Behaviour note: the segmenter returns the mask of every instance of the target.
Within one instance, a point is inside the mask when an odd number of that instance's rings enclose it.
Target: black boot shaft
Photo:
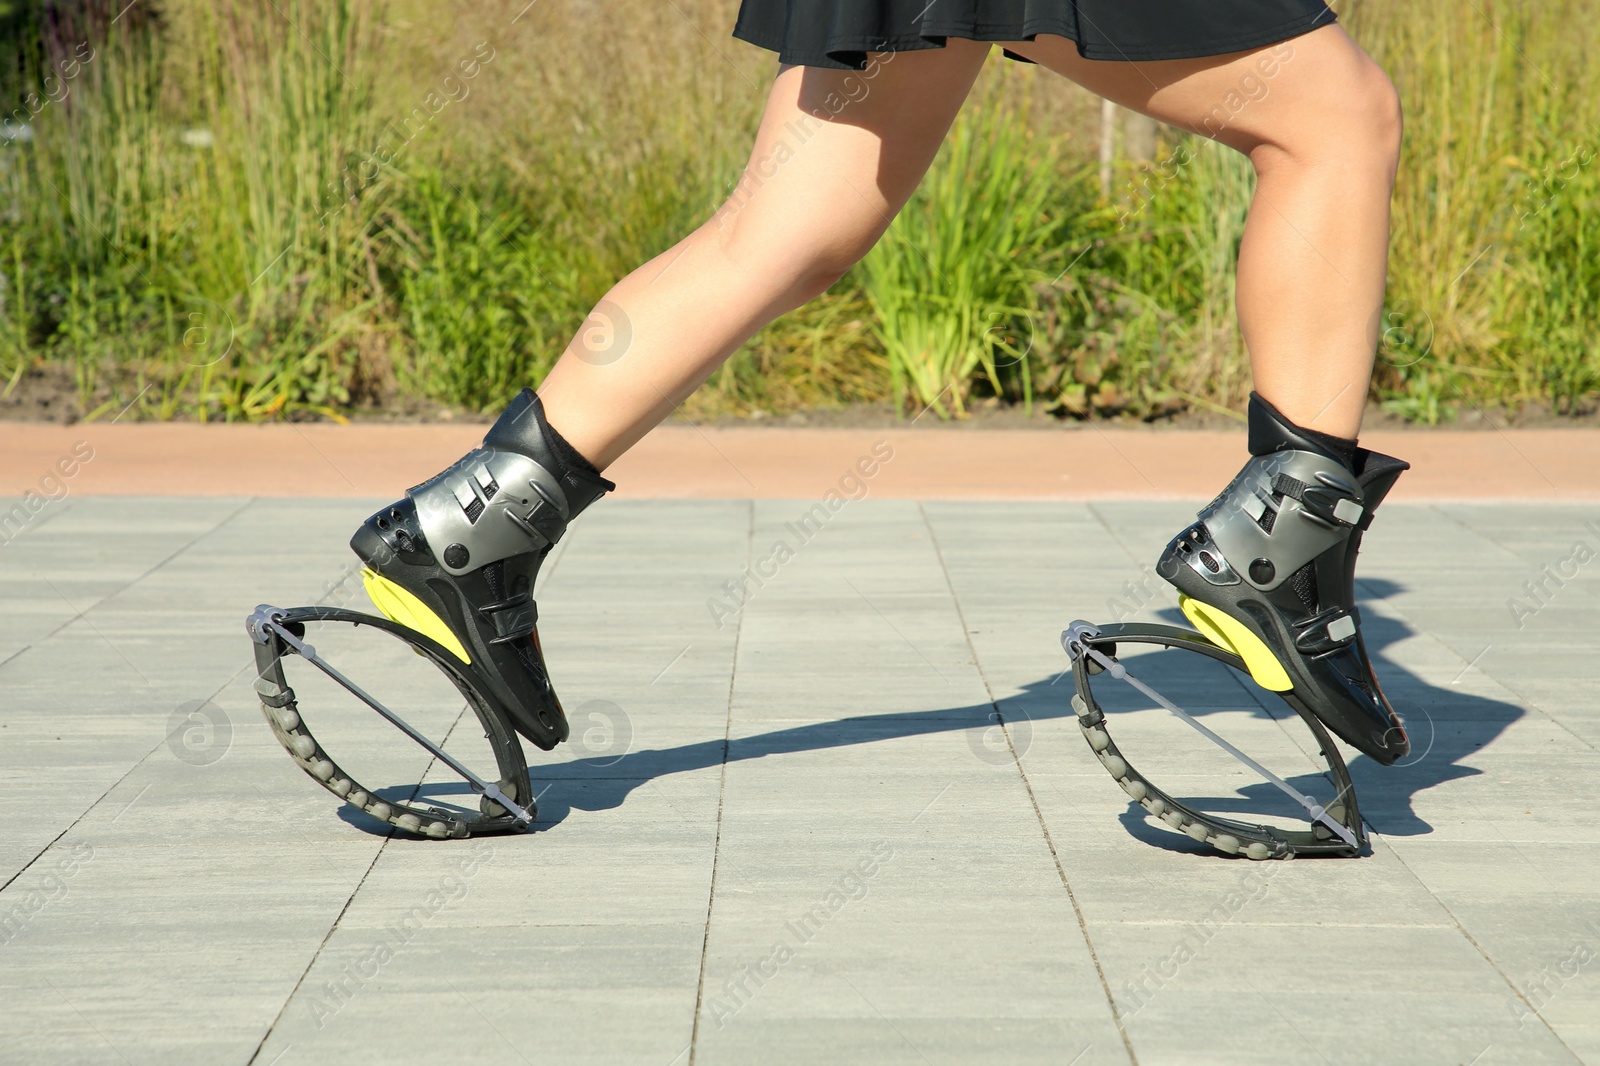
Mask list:
[[[1355,472],[1363,493],[1364,514],[1351,533],[1346,545],[1343,570],[1344,593],[1348,602],[1354,602],[1355,567],[1363,534],[1370,526],[1377,508],[1397,481],[1401,473],[1410,468],[1410,464],[1397,458],[1366,449],[1358,449],[1356,455]]]
[[[485,435],[483,447],[519,453],[531,459],[556,476],[566,495],[570,520],[605,493],[616,488],[615,484],[591,470],[583,470],[563,456],[555,441],[555,432],[547,421],[540,398],[530,387],[525,389],[511,402]]]
[[[1252,390],[1247,408],[1248,450],[1252,456],[1263,456],[1283,451],[1305,451],[1321,455],[1336,461],[1354,474],[1353,462],[1356,451],[1355,442],[1298,426],[1257,393]]]

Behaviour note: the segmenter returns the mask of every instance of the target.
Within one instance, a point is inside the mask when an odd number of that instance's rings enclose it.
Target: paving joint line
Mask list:
[[[1100,505],[1106,502],[1126,502],[1120,501],[1086,500],[1083,505],[1116,546],[1121,549],[1134,566],[1140,567],[1144,565],[1133,551],[1115,531],[1100,509]],[[1181,501],[1162,501],[1165,502],[1177,502],[1187,504],[1187,500]]]
[[[315,963],[338,927],[341,920],[392,838],[392,831],[375,850],[372,860],[352,890],[309,959],[302,973],[285,998],[282,1005],[246,1062],[246,1066],[253,1066],[279,1023],[283,1020],[285,1014]]]
[[[1462,662],[1465,666],[1449,684],[1454,685],[1488,652],[1487,646],[1469,661],[1465,655],[1444,639],[1415,624],[1400,608],[1390,603],[1387,597],[1371,595],[1367,599],[1384,605],[1389,612],[1409,630],[1406,637],[1424,637]],[[1534,712],[1590,751],[1600,753],[1594,742],[1576,731],[1536,701],[1528,697],[1510,683],[1479,668],[1479,672],[1518,701],[1517,706],[1519,710]],[[1430,688],[1441,688],[1419,677],[1419,681]],[[1356,586],[1361,587],[1366,583],[1359,579]],[[1514,724],[1519,718],[1507,723],[1507,728]]]
[[[252,1054],[246,1065],[254,1063],[307,975],[353,900],[393,835],[391,830],[348,898],[293,989],[285,1000],[283,1006]],[[120,785],[167,743],[165,737],[132,765],[74,820],[59,833],[14,874],[0,885],[1,892],[30,868],[62,838],[80,823],[91,813]],[[249,497],[236,509],[210,528],[201,533],[176,551],[131,581],[96,602],[83,612],[103,604],[144,579],[231,521],[250,506],[258,501],[258,497]],[[214,699],[255,664],[248,663],[234,673],[211,693],[210,699]],[[452,734],[467,710],[464,706],[451,729]],[[430,757],[429,763],[425,765],[421,776],[425,777],[434,760]],[[53,636],[68,624],[69,620],[46,637]],[[126,812],[126,806],[117,817]]]
[[[694,1066],[696,1055],[704,992],[704,983],[715,898],[716,881],[720,857],[720,844],[731,738],[731,729],[739,650],[746,611],[740,610],[736,626],[730,666],[727,707],[720,770],[716,827],[713,848],[713,857],[701,956],[697,980],[693,1019],[688,1050],[688,1066]],[[753,559],[756,501],[750,500],[747,505],[748,513],[746,564],[747,569]]]
[[[921,500],[917,500],[917,507],[947,585],[958,621],[991,707],[1000,724],[1054,865],[1075,915],[1083,939],[1103,990],[1112,1018],[1132,1066],[1138,1066],[1138,1060],[1087,926],[1086,918],[1071,886],[1031,783],[1018,755],[1003,713],[999,707],[975,647],[937,536]]]
[[[1520,564],[1525,564],[1525,560],[1513,549],[1488,532],[1475,527],[1445,508],[1454,504],[1452,501],[1436,501],[1421,505],[1429,511],[1456,525],[1464,532],[1473,537],[1489,544]],[[1490,501],[1464,501],[1470,503],[1477,502],[1502,503],[1524,501]]]
[[[1557,906],[1565,913],[1569,909],[1559,902],[1560,889],[1544,870],[1531,860],[1511,837],[1507,835],[1494,818],[1486,814],[1479,804],[1468,798],[1467,803],[1494,832],[1506,846],[1510,848],[1524,864],[1553,889],[1557,890]],[[1577,925],[1593,925],[1586,919],[1579,919]]]
[[[1508,682],[1488,674],[1480,668],[1480,672],[1519,700],[1523,708],[1535,711],[1552,724],[1592,751],[1598,750],[1593,742],[1575,731],[1538,702],[1530,699]],[[1478,529],[1437,504],[1429,504],[1428,510],[1441,516],[1454,523],[1467,533],[1488,543],[1524,566],[1526,561],[1514,550],[1486,531]],[[1435,641],[1452,654],[1462,659],[1466,666],[1452,683],[1453,685],[1490,650],[1486,647],[1469,661],[1442,639],[1434,637]],[[1403,613],[1396,609],[1395,613],[1403,617]],[[1423,631],[1413,628],[1415,634]]]
[[[1518,700],[1520,709],[1535,711],[1552,725],[1561,730],[1591,752],[1600,752],[1593,741],[1577,732],[1569,725],[1553,715],[1537,701],[1530,698],[1516,688],[1509,682],[1490,675],[1485,675]],[[1438,638],[1433,638],[1444,648],[1465,662],[1465,658],[1451,646]],[[1507,723],[1507,728],[1515,724],[1516,720]]]
[[[75,828],[154,754],[167,744],[165,737],[137,760],[75,818],[9,878],[0,884],[0,893],[4,890],[50,850],[62,837]],[[81,612],[80,616],[108,601],[139,582],[230,521],[259,498],[251,497],[238,508],[211,528],[200,534],[177,551],[136,578],[99,600]],[[210,694],[208,700],[214,699],[235,682],[242,673],[254,666],[252,662],[236,671]],[[70,619],[42,639],[47,640],[72,623]],[[117,817],[126,812],[126,807]]]
[[[9,878],[0,884],[1,893],[41,858],[63,837],[75,828],[154,754],[166,746],[168,738],[164,737],[138,759],[75,818]],[[214,699],[238,677],[237,672],[214,691],[208,699]],[[131,801],[113,820],[122,816],[131,805]],[[148,790],[148,786],[135,797],[135,802]]]
[[[332,937],[340,927],[340,923],[388,846],[395,838],[395,829],[391,827],[387,831],[367,867],[353,887],[309,959],[304,969],[284,1000],[282,1005],[262,1036],[245,1066],[252,1066],[261,1054],[267,1042],[283,1019],[298,992]],[[430,754],[419,775],[419,781],[406,802],[413,802],[421,791],[423,782],[438,761],[437,757]],[[465,703],[441,743],[441,747],[447,743],[466,714],[468,709]],[[272,1061],[282,1057],[282,1053]]]
[[[103,803],[107,797],[136,771],[145,764],[150,757],[158,752],[167,742],[163,739],[138,759],[114,782],[98,797],[92,802],[67,826],[34,855],[10,877],[0,883],[0,892],[4,891],[13,882],[24,873],[42,857],[66,834],[76,827],[85,818]],[[187,545],[145,573],[93,604],[82,613],[83,614],[105,602],[143,579],[176,556],[229,522],[247,507],[258,501],[259,497],[250,497],[245,504],[233,512],[214,527],[199,535]],[[213,700],[237,681],[240,676],[254,668],[254,661],[248,661],[211,692],[208,701]],[[69,620],[43,639],[48,639],[67,625],[71,625]],[[552,572],[556,563],[564,554],[564,550],[552,563]],[[11,657],[13,659],[29,648],[25,647]],[[427,771],[430,767],[424,767],[424,775]],[[126,807],[117,817],[126,812]],[[8,659],[4,662],[9,663],[12,659]],[[255,1054],[259,1054],[259,1046]],[[0,667],[6,664],[0,662]],[[452,732],[456,726],[452,725]]]
[[[78,819],[64,828],[12,875],[3,882],[0,882],[0,894],[20,877],[69,831],[88,813],[87,809]],[[115,788],[117,784],[113,784],[110,788]],[[127,772],[132,773],[131,769]],[[106,790],[109,794],[110,789]],[[92,804],[89,809],[93,808]]]
[[[105,604],[158,571],[178,556],[186,552],[230,522],[251,505],[258,501],[258,497],[250,496],[236,509],[136,577],[90,604],[72,618],[58,626],[30,647],[35,647],[59,633],[79,617],[87,618],[88,612]]]
[[[1533,1016],[1537,1017],[1563,1049],[1578,1062],[1584,1062],[1583,1058],[1575,1053],[1565,1040],[1533,1004],[1505,971],[1469,931],[1454,912],[1413,869],[1391,842],[1390,850],[1396,860],[1422,889],[1449,918],[1453,927],[1478,953],[1517,998],[1528,1007]]]

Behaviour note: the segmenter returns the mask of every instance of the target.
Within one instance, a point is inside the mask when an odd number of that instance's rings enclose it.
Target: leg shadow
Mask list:
[[[992,726],[995,709],[987,703],[910,712],[861,715],[795,726],[728,740],[718,737],[669,748],[632,750],[623,755],[538,766],[530,772],[539,807],[538,831],[558,825],[574,810],[599,811],[617,808],[640,786],[671,775],[711,768],[720,764]],[[1413,744],[1412,753],[1390,768],[1358,755],[1349,764],[1364,818],[1374,831],[1387,835],[1424,835],[1433,828],[1415,812],[1413,797],[1431,787],[1483,772],[1463,761],[1498,737],[1526,712],[1516,705],[1431,685],[1384,656],[1384,650],[1414,633],[1402,622],[1368,613],[1362,629],[1386,694],[1405,720]],[[1071,678],[1064,672],[1023,685],[1022,692],[1000,700],[999,712],[1008,723],[1070,718]],[[1194,656],[1175,651],[1169,668],[1149,673],[1145,679],[1197,718],[1216,711],[1216,680],[1195,673]],[[1230,796],[1186,797],[1218,813],[1249,814],[1283,795],[1267,782],[1246,786]],[[1135,838],[1179,852],[1213,853],[1188,838],[1148,824],[1141,809],[1131,805],[1121,820]],[[454,804],[473,805],[466,784],[428,785],[423,794]],[[363,831],[388,833],[391,828],[346,805],[339,816]],[[1327,777],[1308,773],[1289,780],[1303,791],[1327,793]],[[1362,581],[1368,599],[1387,597],[1402,587],[1387,581]],[[1269,693],[1256,713],[1265,718],[1295,717]],[[1235,686],[1223,698],[1232,709],[1251,707]],[[1163,621],[1187,625],[1176,608],[1160,612]],[[416,786],[396,786],[394,798],[410,796]],[[1184,692],[1192,693],[1193,709],[1185,705]]]

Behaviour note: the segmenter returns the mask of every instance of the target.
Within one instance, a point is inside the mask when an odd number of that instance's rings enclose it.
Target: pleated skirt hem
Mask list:
[[[820,48],[795,49],[780,36],[763,32],[740,17],[731,36],[778,54],[779,63],[837,69],[866,70],[870,53],[912,51],[944,47],[948,36],[990,43],[1031,40],[1040,34],[1053,34],[1072,40],[1080,57],[1093,61],[1154,61],[1198,58],[1248,50],[1283,41],[1337,21],[1332,9],[1322,9],[1267,27],[1254,27],[1248,32],[1177,43],[1113,42],[1085,41],[1074,21],[1062,18],[1030,19],[1019,24],[925,23],[918,33],[884,37],[852,35],[827,38]],[[1032,62],[1006,48],[1004,57],[1021,62]]]

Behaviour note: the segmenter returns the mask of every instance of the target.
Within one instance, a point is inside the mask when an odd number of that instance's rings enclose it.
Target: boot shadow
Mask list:
[[[1428,683],[1388,658],[1383,651],[1415,633],[1411,626],[1367,611],[1363,616],[1362,634],[1384,692],[1401,717],[1411,738],[1411,752],[1388,767],[1341,744],[1364,821],[1372,831],[1388,836],[1419,836],[1431,833],[1434,827],[1417,813],[1413,801],[1417,795],[1438,785],[1483,773],[1463,761],[1493,741],[1527,712],[1520,706]],[[1270,783],[1260,782],[1241,788],[1234,797],[1195,797],[1206,810],[1243,816],[1282,796]],[[1131,806],[1121,819],[1133,836],[1174,851],[1209,853],[1210,849],[1150,824],[1139,807]],[[1392,581],[1364,579],[1357,582],[1364,600],[1387,598],[1405,587]],[[1291,784],[1314,794],[1319,781],[1325,793],[1330,784],[1325,774],[1289,778]],[[1177,625],[1188,625],[1181,612],[1174,608],[1158,612],[1164,621]]]
[[[676,774],[708,769],[722,764],[958,730],[984,729],[993,724],[993,707],[986,703],[915,711],[861,715],[799,725],[727,740],[717,737],[673,747],[630,750],[623,755],[538,765],[529,770],[539,809],[534,831],[545,831],[564,821],[574,810],[601,811],[620,807],[639,786]],[[1437,785],[1483,773],[1462,761],[1493,741],[1526,712],[1515,705],[1430,684],[1388,659],[1383,650],[1415,632],[1399,621],[1369,613],[1363,619],[1363,635],[1386,694],[1404,719],[1412,740],[1412,753],[1388,768],[1344,748],[1363,818],[1373,831],[1388,836],[1426,835],[1433,827],[1415,812],[1413,797]],[[1064,671],[1024,685],[1021,692],[999,700],[1000,711],[1009,723],[1071,718],[1072,678]],[[1227,796],[1179,797],[1216,813],[1244,817],[1284,798],[1272,784],[1260,781]],[[1142,809],[1131,804],[1121,819],[1132,836],[1175,852],[1214,854],[1208,847],[1148,823]],[[428,785],[424,794],[455,805],[476,806],[465,783]],[[339,816],[364,832],[387,833],[390,828],[346,804]],[[1309,773],[1288,779],[1303,791],[1328,795],[1331,787],[1325,775]],[[1359,582],[1366,599],[1390,596],[1402,587],[1379,579]],[[1158,670],[1145,678],[1183,707],[1182,684],[1162,686]],[[1256,711],[1262,718],[1294,717],[1285,705]],[[1181,613],[1174,608],[1157,612],[1162,621],[1188,626]],[[398,786],[392,798],[406,799],[416,786]],[[1202,719],[1208,710],[1192,709],[1193,716]],[[1125,752],[1138,765],[1139,752]]]

